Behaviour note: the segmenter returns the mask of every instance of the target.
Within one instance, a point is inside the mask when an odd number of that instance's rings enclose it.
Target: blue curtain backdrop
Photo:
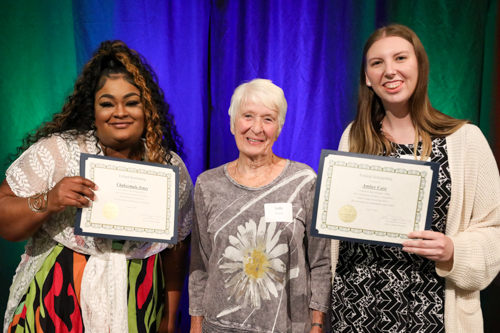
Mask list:
[[[209,166],[215,167],[238,157],[238,151],[229,131],[229,118],[227,111],[234,88],[243,82],[257,77],[270,79],[284,90],[289,106],[285,124],[278,140],[273,147],[277,155],[306,163],[316,168],[321,151],[310,147],[337,148],[339,136],[345,126],[354,117],[357,77],[349,71],[358,67],[360,56],[353,56],[361,47],[361,38],[352,36],[363,32],[354,30],[348,13],[356,11],[355,5],[348,2],[318,1],[247,1],[217,1],[212,8],[210,26],[210,57],[211,61],[210,84],[211,92]]]
[[[0,132],[5,135],[0,154],[1,161],[19,145],[24,135],[60,110],[82,67],[102,40],[120,39],[145,56],[157,73],[184,142],[185,152],[184,158],[193,180],[203,171],[233,160],[239,155],[229,128],[228,108],[232,91],[242,82],[258,77],[271,79],[284,89],[289,107],[284,128],[273,149],[277,155],[306,163],[317,170],[321,148],[336,149],[343,128],[354,119],[362,49],[366,39],[376,27],[394,22],[406,24],[418,33],[427,51],[431,62],[430,97],[435,107],[452,116],[469,119],[480,126],[492,145],[496,144],[498,116],[492,111],[496,108],[493,81],[498,75],[498,59],[497,0],[430,0],[397,2],[388,0],[331,1],[327,0],[86,0],[19,0],[2,2],[0,13],[0,94],[4,102],[0,112]],[[23,246],[0,240],[0,252],[7,255],[0,258],[0,313],[4,312],[9,287]],[[497,279],[486,296],[490,303],[483,307],[490,324],[495,321],[500,308],[496,300],[500,295],[500,283]],[[183,324],[181,332],[188,332],[187,296],[183,300],[181,315]]]
[[[209,136],[206,122],[209,92],[207,88],[209,59],[208,55],[210,7],[210,2],[198,0],[180,1],[110,1],[94,0],[78,1],[74,0],[73,11],[75,38],[75,47],[77,51],[77,67],[79,71],[91,57],[93,52],[104,39],[120,39],[139,52],[146,58],[158,75],[160,84],[175,115],[175,121],[183,139],[186,150],[185,156],[191,173],[194,177],[205,170],[207,150],[205,139]]]

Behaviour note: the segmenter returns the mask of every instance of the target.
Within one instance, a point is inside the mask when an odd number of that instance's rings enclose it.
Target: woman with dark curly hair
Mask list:
[[[54,115],[52,121],[42,124],[34,134],[28,134],[18,152],[20,156],[7,170],[5,179],[0,186],[0,236],[10,241],[29,240],[12,284],[4,324],[4,332],[38,331],[49,332],[81,332],[86,330],[94,332],[173,332],[175,316],[184,277],[184,264],[188,246],[182,243],[173,248],[167,244],[133,241],[123,241],[74,235],[74,222],[77,208],[88,207],[95,198],[96,184],[79,175],[80,153],[95,154],[179,166],[179,242],[190,234],[192,215],[192,181],[180,156],[182,144],[156,76],[143,57],[120,41],[107,41],[102,43],[91,60],[85,65],[72,93],[60,113]],[[104,274],[96,274],[100,269]]]

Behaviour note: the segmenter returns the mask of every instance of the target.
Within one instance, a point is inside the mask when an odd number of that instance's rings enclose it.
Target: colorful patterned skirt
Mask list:
[[[84,332],[85,328],[82,322],[80,303],[80,294],[83,272],[89,256],[82,255],[58,244],[47,258],[31,283],[26,294],[23,296],[8,330],[9,333],[42,332]],[[164,288],[163,278],[159,256],[158,254],[145,259],[127,260],[128,276],[128,316],[129,332],[157,332],[159,327],[163,312]]]

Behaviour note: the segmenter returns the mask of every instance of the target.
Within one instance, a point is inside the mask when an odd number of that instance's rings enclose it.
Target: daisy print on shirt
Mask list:
[[[239,228],[236,236],[229,236],[229,241],[232,246],[228,246],[224,252],[223,257],[227,259],[220,267],[228,276],[225,283],[225,289],[231,289],[231,297],[235,297],[237,302],[244,301],[241,305],[223,311],[216,317],[220,317],[243,308],[250,306],[257,309],[261,308],[261,300],[269,300],[273,297],[278,298],[278,292],[282,290],[286,281],[286,264],[278,257],[288,252],[288,244],[277,244],[283,230],[276,231],[277,222],[271,222],[267,228],[265,217],[261,217],[258,227],[252,219]],[[289,275],[295,279],[298,275],[298,267]]]

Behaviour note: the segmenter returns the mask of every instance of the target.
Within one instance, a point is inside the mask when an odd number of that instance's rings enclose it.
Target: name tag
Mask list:
[[[411,160],[415,160],[415,159],[414,155],[401,155],[400,158],[403,159]],[[431,158],[429,157],[424,161],[426,161],[430,162],[431,160]],[[420,157],[418,157],[418,160],[420,160]]]
[[[292,203],[270,203],[264,205],[266,222],[293,222],[293,212]]]

